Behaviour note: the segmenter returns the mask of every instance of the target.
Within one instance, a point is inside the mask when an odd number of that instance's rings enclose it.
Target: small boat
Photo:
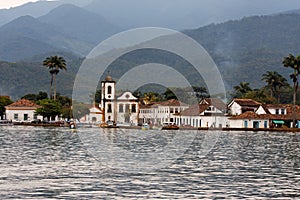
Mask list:
[[[119,128],[116,124],[111,121],[108,121],[105,123],[100,124],[100,127],[103,128]]]
[[[69,126],[70,129],[76,129],[76,124],[73,122],[71,122]]]
[[[140,129],[145,130],[149,130],[150,128],[148,124],[149,123],[144,123],[143,125],[142,123],[142,128]]]
[[[178,130],[179,128],[180,127],[174,124],[168,124],[170,125],[166,125],[162,127],[162,130]]]

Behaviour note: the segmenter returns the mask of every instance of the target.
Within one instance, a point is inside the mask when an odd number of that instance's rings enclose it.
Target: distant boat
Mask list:
[[[71,122],[69,126],[70,129],[76,129],[76,124],[73,122]]]
[[[168,125],[164,125],[162,128],[162,130],[178,130],[179,128],[180,127],[174,124],[166,124]]]
[[[108,121],[105,123],[100,124],[100,127],[103,128],[118,128],[120,127],[116,125],[116,124],[111,121]]]
[[[145,130],[149,130],[150,129],[150,125],[149,127],[148,123],[144,123],[143,125],[142,123],[142,128],[140,129]]]

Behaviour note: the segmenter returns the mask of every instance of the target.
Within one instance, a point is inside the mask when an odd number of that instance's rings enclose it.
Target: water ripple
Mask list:
[[[61,128],[4,127],[0,127],[0,193],[1,199],[136,199],[233,199],[300,199],[300,133],[242,132],[225,132],[221,133],[217,143],[205,157],[200,154],[201,146],[204,136],[207,132],[198,132],[194,142],[182,157],[176,160],[168,167],[152,172],[137,173],[125,172],[108,167],[90,155],[77,134],[67,129]],[[129,138],[124,137],[112,138],[113,144],[130,151],[159,151],[172,139],[171,135],[166,136],[148,135],[139,138],[136,132]],[[98,134],[97,129],[90,129]]]

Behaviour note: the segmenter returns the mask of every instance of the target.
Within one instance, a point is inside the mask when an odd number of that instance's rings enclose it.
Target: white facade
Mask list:
[[[179,126],[187,126],[205,128],[221,128],[226,127],[229,123],[228,117],[226,116],[202,116],[198,115],[200,116],[183,116],[179,117],[177,116],[175,120],[176,120],[176,124]]]
[[[242,106],[241,106],[237,103],[235,102],[231,102],[233,103],[229,104],[229,111],[231,115],[238,115],[242,114]]]
[[[261,104],[260,103],[255,101],[251,99],[234,99],[228,104],[229,114],[234,116],[235,115],[239,115],[245,112],[250,111],[251,111],[255,112]]]
[[[102,112],[99,107],[94,106],[89,109],[90,113],[87,115],[86,115],[80,119],[80,122],[87,123],[89,123],[98,124],[102,122]]]
[[[269,119],[230,119],[230,128],[269,128]]]
[[[11,121],[14,122],[30,122],[36,119],[44,120],[42,116],[35,115],[35,112],[38,107],[37,105],[30,101],[25,99],[22,99],[5,107],[6,111],[6,119]]]
[[[101,122],[104,123],[108,121],[112,121],[118,124],[123,124],[138,125],[139,107],[138,99],[132,95],[132,93],[128,91],[123,93],[120,97],[116,97],[116,82],[112,80],[111,76],[107,76],[104,81],[101,82],[102,89],[101,90],[101,108],[103,112],[103,114]]]
[[[176,124],[180,126],[198,127],[205,128],[220,128],[227,127],[229,123],[228,117],[226,115],[226,104],[221,101],[222,100],[212,99],[206,99],[206,101],[203,101],[196,105],[191,106],[187,109],[182,112],[175,117]],[[213,106],[212,102],[216,103]]]
[[[137,125],[139,113],[139,106],[138,99],[131,94],[133,93],[126,91],[128,92],[124,92],[121,96],[117,98],[116,105],[117,113],[116,120],[118,124],[126,124],[130,123],[132,125]]]
[[[18,109],[11,109],[13,110],[7,109],[6,112],[6,118],[7,120],[11,120],[13,122],[30,122],[36,119],[38,119],[43,120],[42,116],[37,116],[33,113],[35,113],[35,108],[34,110],[25,108],[23,108]]]
[[[188,108],[188,105],[182,103],[176,100],[172,99],[164,102],[158,102],[151,105],[148,105],[142,106],[141,105],[139,118],[140,118],[139,122],[142,123],[147,123],[155,125],[162,125],[165,123],[169,124],[170,123],[175,123],[176,115],[177,114],[184,110]]]
[[[112,80],[113,79],[109,76],[107,76],[104,81],[101,82],[101,107],[103,110],[104,116],[102,120],[105,120],[101,122],[113,121],[116,121],[116,105],[115,88],[116,82]]]

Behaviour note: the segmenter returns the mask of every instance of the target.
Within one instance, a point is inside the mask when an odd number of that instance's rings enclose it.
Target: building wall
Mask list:
[[[139,110],[139,106],[138,102],[132,101],[119,101],[121,102],[117,102],[117,123],[129,123],[135,125],[139,124],[138,123],[138,119],[139,113],[138,115]]]
[[[287,114],[287,110],[284,108],[270,108],[269,111],[270,113],[275,115],[276,114],[283,114],[281,115]]]
[[[240,119],[238,120],[230,120],[230,128],[269,128],[269,120],[267,119],[259,119],[255,120],[249,119]]]
[[[80,119],[80,122],[89,123],[101,123],[102,119],[102,115],[100,110],[94,107],[90,109],[90,113],[89,114],[85,116]]]
[[[229,108],[231,116],[232,115],[238,115],[242,114],[241,106],[235,102],[233,102],[233,103]]]
[[[29,122],[34,120],[35,118],[34,119],[34,114],[35,110],[31,110],[24,109],[20,110],[6,110],[6,116],[7,120],[10,120],[14,122],[19,122],[17,121],[25,122]],[[42,116],[37,116],[36,119],[38,119],[43,120]],[[25,119],[24,118],[25,115],[27,115],[27,120]],[[15,113],[17,115],[17,119],[15,115]]]
[[[139,121],[141,122],[145,122],[158,125],[162,125],[165,123],[176,123],[176,118],[180,118],[176,114],[183,110],[188,108],[188,106],[157,106],[150,108],[140,109]]]
[[[190,126],[194,127],[211,128],[222,128],[226,127],[229,123],[228,117],[226,116],[176,116],[175,119],[175,123],[180,126]]]
[[[266,112],[262,106],[260,106],[256,111],[255,113],[260,114],[258,115],[262,114],[266,114]]]

